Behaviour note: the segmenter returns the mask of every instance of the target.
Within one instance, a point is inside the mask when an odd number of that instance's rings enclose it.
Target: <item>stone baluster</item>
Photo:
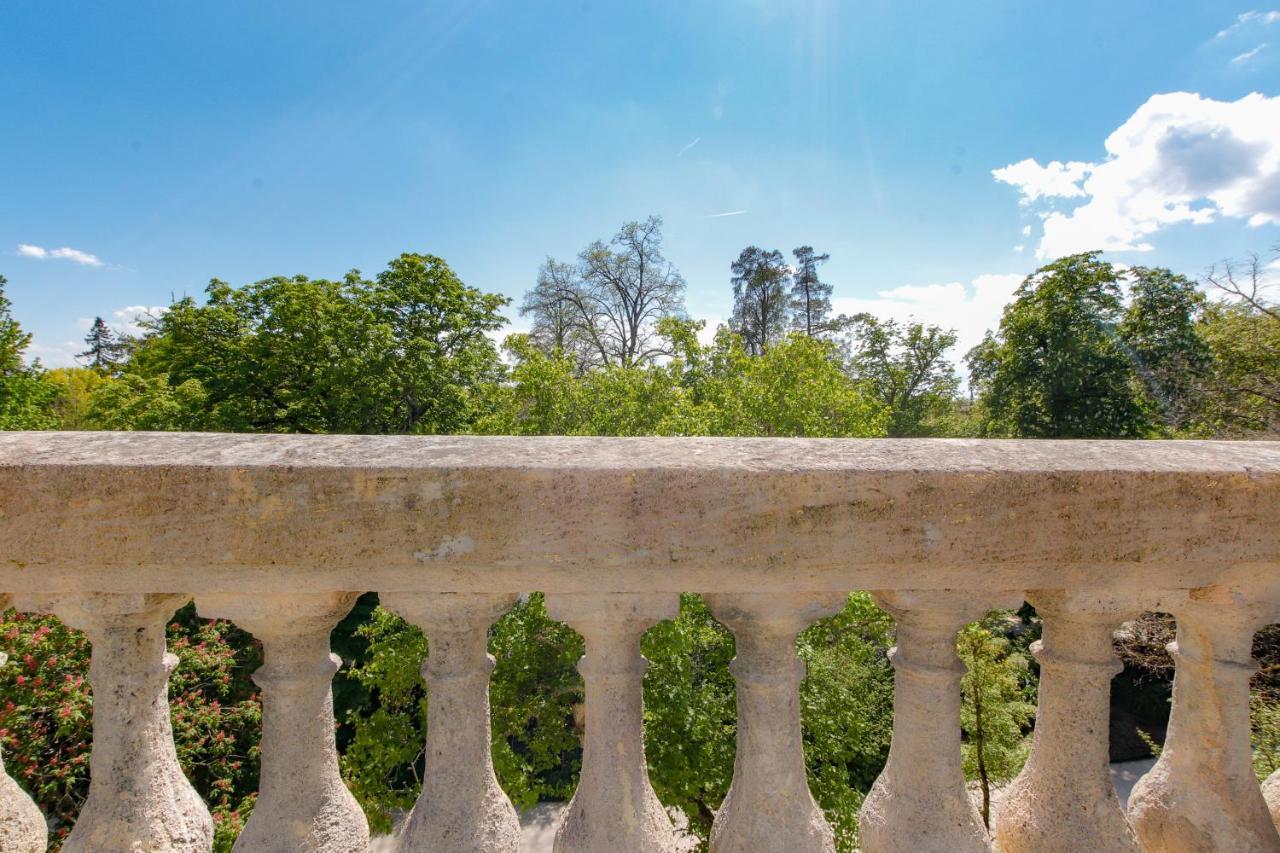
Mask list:
[[[335,741],[332,678],[342,663],[330,650],[330,635],[335,626],[350,610],[358,594],[337,592],[257,595],[223,593],[198,595],[197,606],[202,617],[229,619],[263,643],[264,663],[252,676],[262,691],[263,710],[260,783],[257,803],[233,849],[247,853],[359,853],[368,849],[369,831],[364,813],[341,779]]]
[[[497,782],[492,762],[489,693],[489,677],[495,661],[487,651],[487,633],[490,626],[517,601],[515,594],[436,594],[398,593],[382,595],[382,604],[426,631],[430,650],[422,671],[427,686],[428,716],[423,789],[398,840],[398,850],[461,853],[515,853],[519,848],[521,833],[517,812]]]
[[[717,594],[705,596],[711,610],[736,636],[736,656],[729,666],[736,683],[738,716],[737,744],[732,785],[714,821],[710,838],[711,853],[754,853],[766,850],[786,850],[795,853],[835,853],[834,836],[808,787],[801,732],[799,689],[806,668],[795,652],[795,636],[812,622],[838,612],[848,599],[845,594]]]
[[[676,594],[548,594],[547,607],[551,617],[566,622],[584,636],[586,652],[577,666],[584,679],[586,698],[586,726],[581,773],[578,786],[555,834],[554,853],[671,853],[676,846],[672,824],[649,782],[643,745],[642,683],[645,661],[639,650],[640,637],[651,624],[677,616],[680,605]]]
[[[6,772],[0,754],[0,851],[11,851],[15,853],[44,853],[47,846],[47,825],[38,807],[31,798]],[[10,595],[0,595],[0,613],[10,606]],[[7,663],[7,655],[0,651],[0,668]]]
[[[1262,792],[1274,825],[1280,830],[1280,769],[1269,775],[1262,785]]]
[[[1032,645],[1032,652],[1040,664],[1039,703],[1032,749],[1023,770],[1002,796],[995,822],[995,838],[1002,853],[1065,853],[1084,850],[1096,853],[1137,853],[1138,847],[1116,794],[1109,768],[1110,687],[1112,679],[1122,668],[1111,643],[1114,631],[1123,621],[1137,617],[1140,608],[1115,596],[1057,591],[1037,591],[1026,596],[1043,621],[1043,638]]]
[[[895,671],[893,736],[887,764],[864,802],[859,818],[860,847],[867,853],[886,851],[915,851],[919,853],[967,853],[990,849],[989,836],[966,788],[961,759],[960,683],[965,670],[956,653],[956,635],[960,628],[992,609],[1014,607],[1021,603],[1021,594],[1008,593],[984,601],[972,593],[953,591],[896,591],[875,593],[876,601],[896,619],[897,645],[889,652]]]
[[[1247,601],[1235,591],[1212,587],[1193,591],[1189,599],[1170,608],[1177,620],[1176,640],[1168,646],[1176,664],[1172,709],[1165,746],[1156,764],[1136,785],[1129,800],[1129,818],[1144,851],[1280,851],[1280,840],[1251,765],[1249,680],[1257,665],[1251,655],[1253,633],[1268,621],[1268,608]]]
[[[93,732],[89,795],[62,849],[66,853],[105,853],[109,851],[208,851],[212,847],[213,823],[208,810],[181,770],[174,745],[168,699],[168,679],[179,659],[166,651],[166,622],[188,597],[174,594],[145,594],[88,593],[58,597],[47,603],[18,604],[25,609],[50,609],[65,623],[86,633],[92,648],[89,676],[93,698]]]

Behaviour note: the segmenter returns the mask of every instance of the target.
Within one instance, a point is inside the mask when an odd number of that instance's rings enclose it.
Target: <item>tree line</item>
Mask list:
[[[29,343],[0,288],[0,428],[197,430],[327,433],[817,436],[1246,437],[1280,433],[1280,314],[1266,293],[1267,257],[1217,265],[1200,284],[1161,268],[1116,268],[1094,252],[1058,259],[1025,278],[995,329],[965,357],[967,393],[951,356],[956,332],[935,325],[832,313],[833,286],[820,275],[829,256],[805,245],[789,253],[747,246],[727,267],[735,310],[709,341],[684,308],[685,280],[663,253],[662,220],[650,216],[586,246],[573,261],[545,260],[518,308],[531,330],[495,343],[511,301],[465,284],[439,256],[404,253],[371,278],[355,270],[341,278],[273,277],[238,287],[214,279],[201,300],[186,296],[143,322],[141,336],[121,336],[99,318],[88,331],[81,367],[47,370],[22,358]],[[885,762],[892,725],[892,621],[863,594],[854,594],[844,612],[805,631],[797,646],[809,672],[801,697],[809,781],[846,851],[856,844],[856,809]],[[703,838],[731,779],[734,745],[733,639],[695,595],[685,595],[679,617],[645,636],[646,745],[653,783],[662,801],[683,810]],[[343,774],[378,829],[416,797],[427,702],[417,668],[430,640],[366,596],[334,635],[335,649],[346,663],[334,683]],[[500,782],[519,806],[570,796],[579,764],[580,637],[549,618],[538,594],[514,607],[491,631],[494,758]],[[0,635],[17,666],[0,669],[0,743],[11,768],[65,834],[87,792],[86,754],[92,712],[84,638],[53,618],[9,612],[0,617]],[[171,684],[179,755],[218,819],[219,849],[227,849],[254,803],[260,704],[249,676],[261,653],[253,639],[226,623],[205,622],[188,607],[170,625],[170,643],[183,662]],[[1027,608],[967,627],[957,645],[964,662],[965,771],[988,786],[1017,774],[1033,723],[1036,674],[1026,652],[1040,628],[1033,611]],[[1123,647],[1136,708],[1168,688],[1167,621],[1154,620]],[[1269,699],[1255,715],[1280,717]],[[1141,718],[1158,736],[1158,711]]]

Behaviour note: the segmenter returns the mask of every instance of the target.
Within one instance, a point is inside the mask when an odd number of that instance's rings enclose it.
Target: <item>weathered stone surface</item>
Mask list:
[[[971,587],[977,577],[989,588],[1190,587],[1253,578],[1280,553],[1280,442],[1222,442],[414,437],[94,433],[0,433],[0,590],[76,591],[92,580],[112,591],[290,591],[303,576],[313,588],[346,590],[355,576],[379,591],[769,591]]]
[[[1169,646],[1176,665],[1172,709],[1165,746],[1154,768],[1137,782],[1129,800],[1129,818],[1143,850],[1194,853],[1202,851],[1280,851],[1280,840],[1252,767],[1249,709],[1249,678],[1257,667],[1250,654],[1254,631],[1275,618],[1274,606],[1260,604],[1232,589],[1216,588],[1193,591],[1185,601],[1170,608],[1177,620],[1176,641]]]
[[[995,838],[1002,853],[1137,853],[1138,846],[1119,802],[1109,770],[1110,685],[1113,677],[1122,667],[1113,649],[1112,635],[1122,622],[1138,616],[1142,608],[1131,598],[1043,589],[1026,594],[1043,621],[1043,636],[1031,648],[1040,665],[1039,703],[1032,749],[1022,773],[1003,791],[995,820]]]
[[[497,781],[492,763],[489,696],[489,677],[495,661],[487,651],[487,628],[516,603],[516,594],[422,594],[400,593],[382,597],[383,605],[425,630],[430,651],[422,672],[427,685],[428,722],[422,792],[396,842],[399,851],[450,851],[454,853],[516,853],[520,847],[521,829],[517,812]]]
[[[330,652],[330,633],[339,620],[350,611],[357,593],[297,593],[285,595],[206,594],[196,600],[201,616],[231,620],[263,642],[264,664],[252,677],[262,689],[263,719],[259,799],[235,846],[236,853],[362,853],[368,849],[369,831],[364,813],[341,779],[335,740],[331,682],[342,661]]]
[[[85,632],[92,646],[89,679],[93,689],[94,708],[89,795],[62,849],[65,853],[106,853],[142,851],[193,853],[212,849],[213,822],[208,810],[181,770],[173,740],[168,701],[168,677],[179,661],[166,651],[166,623],[188,596],[171,594],[134,595],[106,593],[90,593],[40,602],[17,600],[17,606],[26,610],[51,610],[67,624]]]
[[[673,826],[650,784],[643,746],[642,679],[646,661],[639,652],[640,637],[653,623],[679,615],[679,601],[676,595],[563,594],[546,596],[550,616],[567,623],[585,637],[585,654],[578,666],[585,685],[586,723],[580,781],[556,831],[554,853],[676,853],[676,839]]]
[[[736,635],[736,656],[730,666],[737,687],[737,747],[732,785],[714,821],[710,837],[710,853],[753,853],[764,850],[786,850],[792,853],[835,853],[833,833],[809,790],[804,760],[798,690],[806,669],[795,653],[795,636],[812,622],[840,611],[848,597],[840,594],[755,594],[709,594],[705,598],[713,614]]]
[[[859,838],[864,853],[983,853],[990,848],[989,834],[965,787],[961,758],[960,721],[960,683],[965,670],[956,653],[956,635],[960,628],[992,609],[1020,606],[1022,597],[1015,593],[983,594],[973,591],[921,591],[904,590],[874,592],[877,603],[895,618],[898,644],[889,653],[895,672],[893,735],[887,764],[868,794],[859,815]]]
[[[1280,830],[1280,769],[1271,774],[1263,783],[1262,788],[1264,799],[1267,804],[1274,825]]]
[[[44,818],[36,804],[26,792],[6,773],[0,755],[0,851],[11,851],[15,853],[44,853],[47,845],[47,828]],[[0,594],[0,613],[8,608],[11,602],[10,596]],[[0,651],[0,668],[7,664],[7,656]]]

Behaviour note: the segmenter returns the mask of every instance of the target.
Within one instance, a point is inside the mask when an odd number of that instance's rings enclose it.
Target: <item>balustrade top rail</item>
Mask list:
[[[1187,588],[1280,576],[1280,442],[567,438],[320,436],[121,433],[4,433],[0,435],[0,589],[31,593],[94,590],[117,592],[343,590],[638,592],[984,588]]]

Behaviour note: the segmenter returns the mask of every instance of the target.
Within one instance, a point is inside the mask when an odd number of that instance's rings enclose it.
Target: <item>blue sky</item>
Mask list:
[[[161,306],[217,277],[239,284],[281,273],[335,277],[354,267],[372,274],[402,250],[441,254],[470,285],[519,298],[547,254],[566,259],[629,219],[664,216],[667,254],[689,281],[689,313],[716,322],[730,312],[729,263],[749,243],[788,250],[806,242],[833,256],[823,276],[836,286],[837,307],[955,324],[969,344],[994,320],[1017,280],[1048,256],[1098,245],[1119,262],[1165,265],[1193,275],[1221,257],[1265,250],[1280,239],[1280,9],[1252,2],[904,3],[887,0],[684,0],[680,2],[217,2],[16,2],[0,5],[0,265],[17,318],[36,335],[33,352],[49,365],[66,364],[95,314],[123,324],[136,306]]]

